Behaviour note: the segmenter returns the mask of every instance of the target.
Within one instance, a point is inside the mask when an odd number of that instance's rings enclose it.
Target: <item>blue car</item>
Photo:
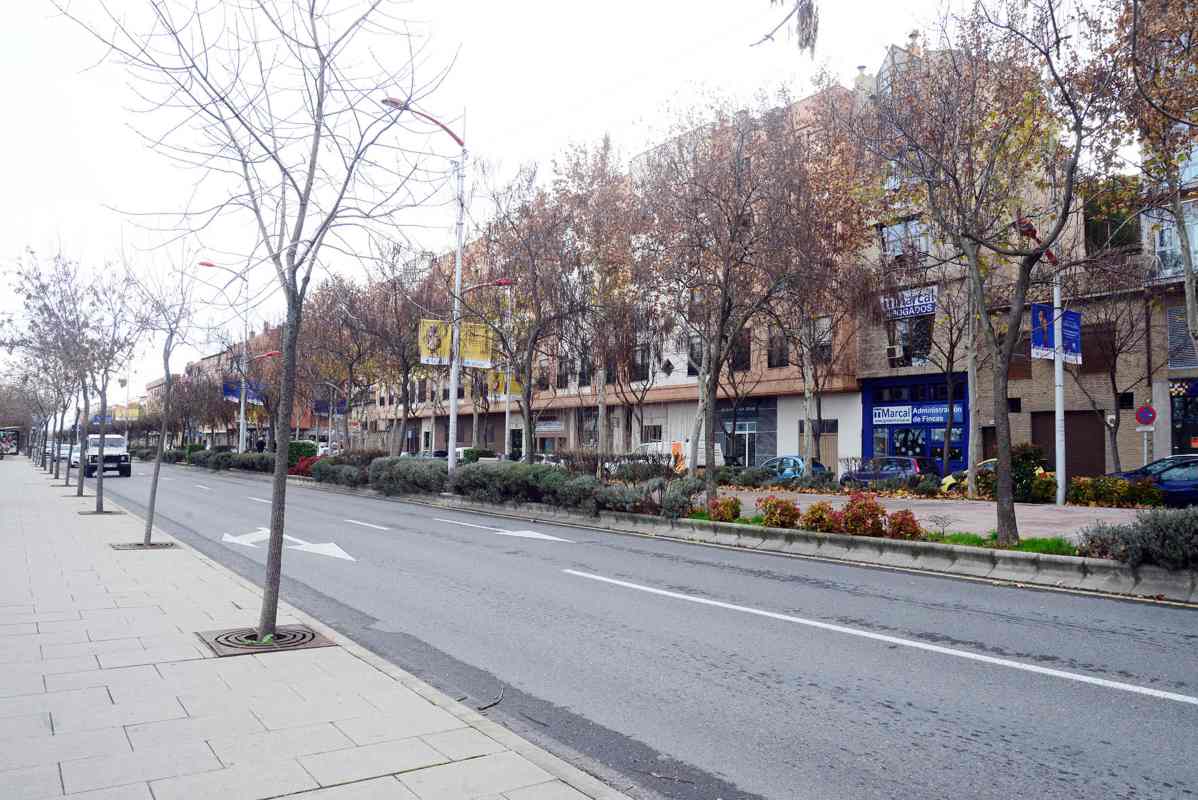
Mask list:
[[[783,481],[801,477],[806,474],[806,465],[804,459],[797,455],[787,455],[770,459],[763,463],[761,467],[775,472],[778,481]]]
[[[1122,478],[1129,481],[1136,481],[1150,479],[1171,468],[1194,461],[1198,461],[1198,455],[1192,454],[1184,454],[1167,456],[1149,463],[1137,469],[1111,473],[1110,476]]]
[[[1165,505],[1172,507],[1187,507],[1198,503],[1198,459],[1192,459],[1169,467],[1156,474],[1150,478],[1163,492]]]

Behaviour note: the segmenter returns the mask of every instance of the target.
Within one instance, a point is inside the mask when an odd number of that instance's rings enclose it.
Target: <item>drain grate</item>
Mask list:
[[[148,550],[171,549],[176,547],[176,544],[172,542],[152,542],[148,545],[142,542],[135,542],[131,543],[114,543],[110,544],[111,549],[124,551],[129,550]]]
[[[218,657],[334,646],[334,643],[306,626],[279,626],[271,643],[261,643],[257,641],[257,631],[253,628],[245,628],[202,632],[196,633],[214,652]]]

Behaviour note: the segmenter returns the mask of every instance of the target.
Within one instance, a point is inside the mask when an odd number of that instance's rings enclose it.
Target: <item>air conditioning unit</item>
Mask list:
[[[901,359],[903,355],[903,347],[900,345],[889,345],[887,348],[887,358],[893,360]]]

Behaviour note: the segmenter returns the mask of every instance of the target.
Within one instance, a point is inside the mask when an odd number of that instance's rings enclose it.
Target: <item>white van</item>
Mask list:
[[[687,440],[669,442],[649,442],[639,445],[633,450],[634,454],[669,456],[677,452],[681,452],[681,463],[675,465],[675,469],[681,472],[687,469],[687,460],[690,454],[690,446]],[[706,457],[705,440],[699,440],[697,456],[698,467],[706,467]],[[715,443],[714,448],[715,467],[719,467],[725,464],[724,458],[720,443]]]

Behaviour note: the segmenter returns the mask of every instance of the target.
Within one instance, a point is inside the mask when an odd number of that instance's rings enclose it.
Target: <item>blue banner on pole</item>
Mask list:
[[[1055,349],[1054,312],[1053,305],[1035,303],[1031,304],[1032,331],[1031,357],[1037,359],[1055,359]],[[1081,313],[1076,311],[1062,311],[1061,316],[1063,358],[1065,362],[1078,365],[1082,364],[1081,343]]]

